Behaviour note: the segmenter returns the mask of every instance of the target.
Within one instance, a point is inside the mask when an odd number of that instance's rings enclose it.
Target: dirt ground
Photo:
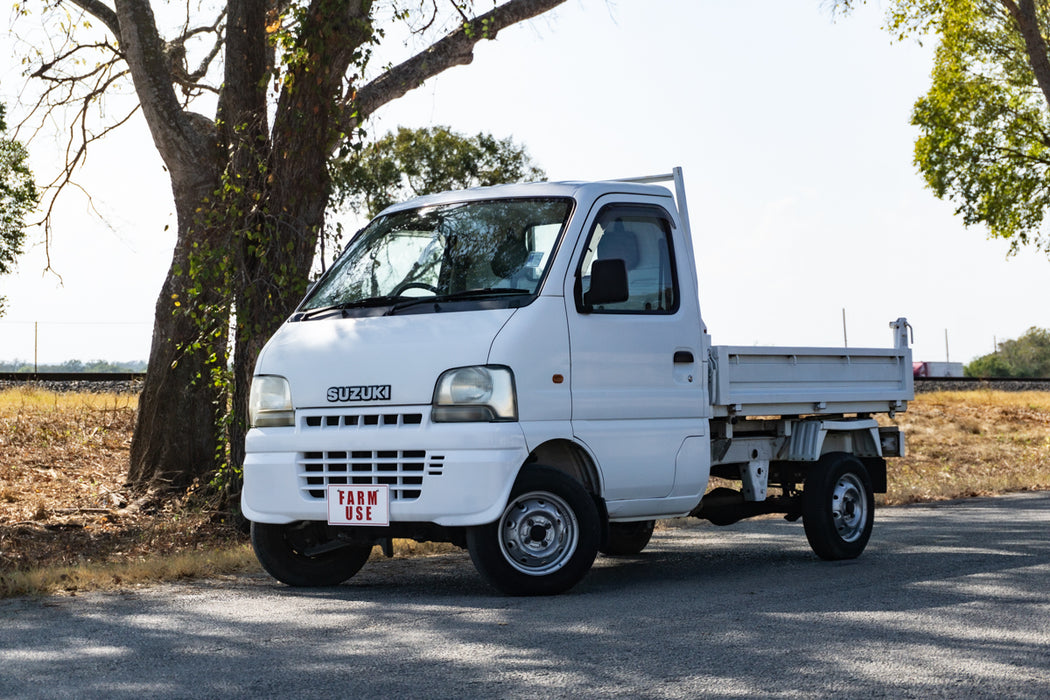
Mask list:
[[[246,541],[246,536],[230,523],[226,513],[217,511],[199,493],[188,493],[157,508],[138,508],[126,484],[128,455],[135,417],[134,397],[48,396],[44,394],[12,395],[11,391],[0,394],[0,573],[31,568],[140,558]]]
[[[134,560],[247,542],[247,536],[199,490],[167,501],[160,508],[138,508],[126,484],[128,452],[135,419],[134,396],[0,392],[0,573],[46,567]],[[965,392],[921,395],[897,421],[907,434],[908,457],[890,462],[890,493],[879,499],[885,503],[901,503],[1050,487],[1050,393]]]

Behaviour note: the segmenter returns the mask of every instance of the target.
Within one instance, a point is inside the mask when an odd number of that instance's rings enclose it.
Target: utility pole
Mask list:
[[[846,311],[844,307],[842,309],[842,323],[843,329],[844,347],[848,347],[847,327],[846,320]]]
[[[38,322],[34,322],[34,373],[38,373]]]
[[[945,343],[946,359],[946,363],[950,362],[949,344],[948,339],[948,331],[949,330],[945,329]]]

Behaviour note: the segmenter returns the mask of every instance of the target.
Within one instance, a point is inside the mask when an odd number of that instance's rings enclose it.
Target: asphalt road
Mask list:
[[[0,601],[0,697],[303,697],[517,698],[522,697],[852,697],[928,698],[933,697],[1050,697],[1050,492],[879,510],[873,539],[861,559],[842,563],[822,563],[810,553],[800,525],[769,518],[720,529],[701,522],[659,532],[642,556],[600,560],[582,584],[566,595],[550,598],[508,598],[487,589],[464,554],[374,562],[344,586],[310,591],[293,590],[260,575],[112,593]]]

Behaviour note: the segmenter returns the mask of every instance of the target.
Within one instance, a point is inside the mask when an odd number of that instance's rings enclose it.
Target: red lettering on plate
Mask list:
[[[378,491],[373,490],[368,492],[368,505],[372,506],[374,505],[378,505]]]

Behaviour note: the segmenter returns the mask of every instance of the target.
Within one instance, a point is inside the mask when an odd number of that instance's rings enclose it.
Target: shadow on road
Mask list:
[[[290,589],[262,576],[161,587],[138,592],[0,602],[0,696],[293,696],[560,697],[628,696],[635,697],[845,696],[866,697],[1050,696],[1050,493],[879,510],[874,537],[863,557],[849,562],[823,563],[810,552],[800,525],[769,518],[723,529],[698,522],[658,531],[648,551],[636,557],[600,558],[584,582],[568,594],[551,598],[505,598],[486,588],[465,554],[374,562],[343,587],[313,590]]]

